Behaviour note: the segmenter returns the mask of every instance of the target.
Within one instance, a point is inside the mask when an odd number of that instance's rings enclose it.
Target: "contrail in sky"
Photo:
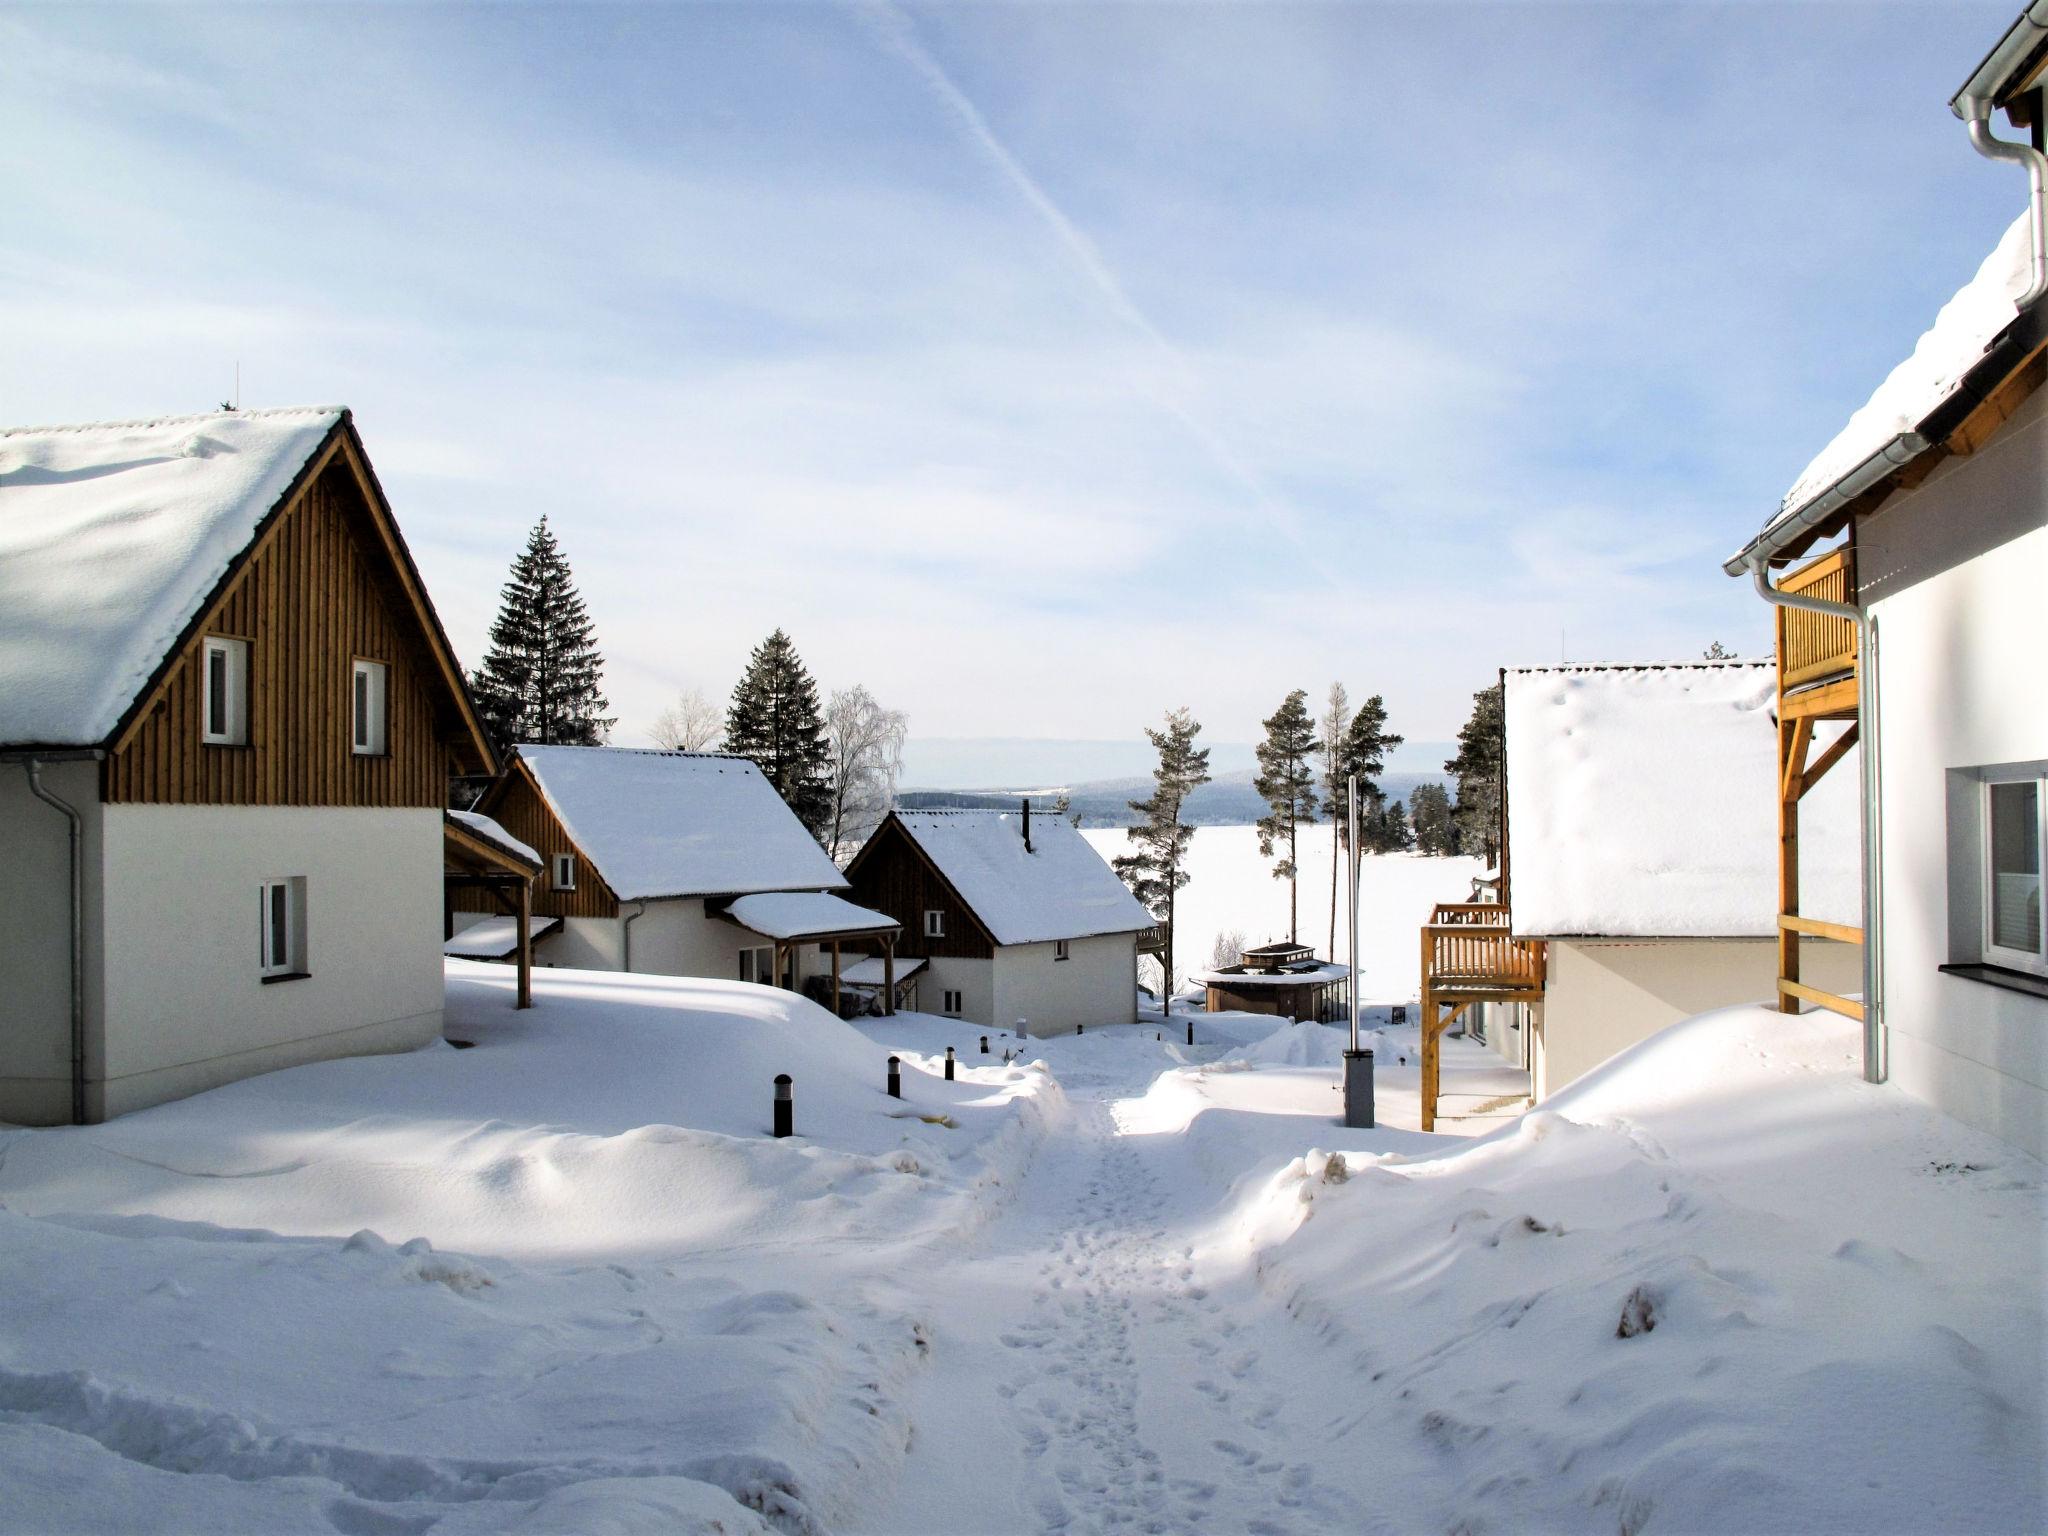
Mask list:
[[[1135,303],[1090,238],[1062,210],[996,135],[983,114],[919,40],[912,20],[886,0],[858,4],[857,9],[890,50],[909,64],[965,131],[968,140],[1039,216],[1116,316],[1146,341],[1185,385],[1194,375],[1182,353]],[[1154,397],[1156,402],[1174,416],[1201,444],[1216,464],[1253,496],[1264,512],[1298,543],[1302,537],[1298,516],[1281,501],[1217,428],[1199,416],[1183,399]]]

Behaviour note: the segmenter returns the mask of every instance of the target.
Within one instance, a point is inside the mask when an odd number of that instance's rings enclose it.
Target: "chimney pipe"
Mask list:
[[[1031,807],[1029,798],[1025,796],[1022,800],[1022,822],[1023,840],[1027,853],[1033,852],[1031,840]]]

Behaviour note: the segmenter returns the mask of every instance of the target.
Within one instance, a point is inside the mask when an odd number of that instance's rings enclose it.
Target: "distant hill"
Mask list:
[[[1195,825],[1250,825],[1266,812],[1264,803],[1251,788],[1254,770],[1244,769],[1223,773],[1191,795],[1184,809],[1184,820]],[[1129,809],[1129,802],[1149,795],[1153,784],[1149,776],[1092,781],[1064,787],[1072,811],[1080,816],[1083,827],[1129,826],[1139,819]],[[906,809],[1012,809],[1029,793],[1035,809],[1046,808],[1061,788],[1036,785],[1014,791],[921,789],[900,792],[897,804]],[[1409,800],[1418,784],[1446,782],[1443,774],[1390,773],[1381,776],[1381,789],[1390,799]]]

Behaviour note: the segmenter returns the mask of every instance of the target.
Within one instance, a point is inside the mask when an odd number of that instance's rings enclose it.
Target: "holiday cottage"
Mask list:
[[[415,1047],[439,1035],[443,990],[439,911],[450,776],[491,773],[495,763],[455,660],[346,409],[233,412],[135,423],[0,431],[0,840],[11,865],[0,895],[0,1120],[37,1124],[95,1120],[272,1069],[327,1057]]]
[[[922,1008],[1000,1028],[1017,1028],[1038,1035],[1071,1031],[1075,1026],[1135,1021],[1138,942],[1154,922],[1104,860],[1066,819],[1032,812],[1027,802],[1020,810],[899,810],[891,812],[848,867],[853,899],[903,924],[902,952],[924,963],[919,978]]]
[[[1799,952],[1787,945],[1777,983],[1783,1007],[1828,1006],[1863,1022],[1865,1078],[1889,1082],[2038,1156],[2048,1156],[2048,929],[2044,924],[2043,874],[2048,858],[2048,692],[2041,669],[2048,646],[2048,182],[2043,133],[2048,121],[2048,6],[2036,3],[2016,22],[1951,103],[1980,153],[2031,169],[2031,204],[1902,362],[1798,478],[1768,522],[1725,566],[1776,606],[1780,773],[1766,795],[1781,822],[1783,854],[1766,916],[1786,934],[1814,932],[1805,786],[1821,769],[1807,763],[1822,721],[1857,736],[1868,759],[1860,788],[1866,873],[1857,920],[1833,931],[1861,964],[1854,997],[1803,972]],[[2033,146],[1999,141],[1992,120],[2002,110]]]
[[[489,789],[478,808],[535,851],[545,866],[533,900],[537,955],[544,965],[734,979],[813,990],[829,996],[849,946],[892,954],[898,929],[894,920],[839,898],[849,882],[751,761],[727,754],[529,744],[516,749],[506,774]],[[458,892],[453,927],[458,947],[470,927],[496,915],[483,899]]]
[[[1769,802],[1775,775],[1774,673],[1771,664],[1733,661],[1634,666],[1573,666],[1514,669],[1503,673],[1504,765],[1502,857],[1496,902],[1441,905],[1423,934],[1424,1128],[1431,1128],[1446,1090],[1440,1071],[1440,1034],[1458,1019],[1529,1075],[1529,1094],[1539,1102],[1636,1042],[1694,1013],[1773,997],[1777,947],[1769,907],[1777,843]],[[1818,788],[1811,803],[1810,892],[1817,921],[1853,915],[1857,872],[1853,766]],[[1852,983],[1855,965],[1817,934],[1806,940],[1813,975],[1837,986]],[[1836,732],[1821,743],[1830,763],[1855,754]]]

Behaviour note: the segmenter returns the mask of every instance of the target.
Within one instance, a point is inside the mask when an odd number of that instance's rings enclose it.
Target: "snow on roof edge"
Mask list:
[[[332,415],[340,419],[352,419],[352,408],[342,404],[323,404],[238,409],[144,417],[127,420],[113,420],[0,427],[0,440],[16,436],[103,431],[146,430],[152,428],[191,425],[228,417],[269,418]]]

